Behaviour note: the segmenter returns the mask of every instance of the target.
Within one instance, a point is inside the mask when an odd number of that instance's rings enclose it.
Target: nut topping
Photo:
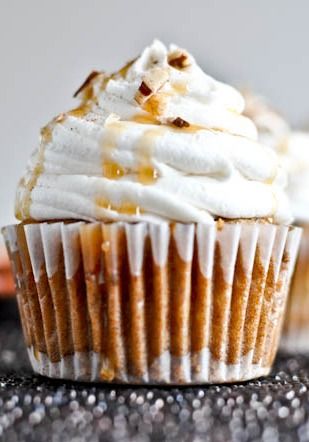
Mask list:
[[[177,127],[180,128],[186,128],[190,127],[190,124],[186,121],[179,117],[178,117],[172,121],[172,124]]]
[[[81,92],[88,87],[88,86],[95,77],[101,73],[95,70],[91,72],[83,83],[79,88],[74,94],[73,96],[74,98],[78,96],[80,93]]]
[[[152,68],[143,78],[141,84],[135,96],[135,100],[136,100],[138,104],[142,105],[154,94],[163,86],[168,79],[168,74],[165,69],[157,68]]]
[[[152,91],[147,85],[143,80],[139,88],[139,92],[144,96],[146,97],[150,95],[152,92]]]
[[[186,53],[179,51],[181,50],[177,50],[169,54],[168,58],[168,62],[170,66],[174,67],[176,69],[183,69],[189,66],[190,64],[188,56]]]

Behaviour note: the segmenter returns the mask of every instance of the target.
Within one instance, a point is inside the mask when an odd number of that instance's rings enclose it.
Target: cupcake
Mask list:
[[[296,225],[303,227],[303,234],[300,246],[300,250],[292,283],[289,299],[287,304],[286,317],[284,325],[282,343],[282,348],[290,352],[309,352],[309,312],[308,308],[309,304],[309,196],[306,190],[309,186],[309,133],[301,132],[292,132],[285,144],[282,154],[285,166],[288,171],[289,178],[287,190],[289,196]]]
[[[309,133],[292,131],[282,116],[271,108],[265,99],[246,91],[244,97],[246,102],[244,114],[253,120],[258,130],[260,140],[267,144],[277,151],[284,167],[288,173],[288,182],[287,191],[296,225],[303,227],[303,232],[299,254],[294,275],[292,280],[290,294],[286,309],[286,318],[284,324],[281,345],[282,349],[291,352],[309,352],[309,314],[308,310],[309,302],[309,198],[304,190],[309,187]]]
[[[54,378],[124,383],[192,384],[241,381],[268,374],[276,353],[289,284],[296,256],[301,229],[288,226],[292,216],[284,191],[285,177],[273,150],[257,142],[257,130],[252,121],[242,115],[245,100],[236,90],[206,75],[188,52],[173,45],[167,48],[158,40],[113,75],[93,71],[74,95],[81,101],[78,108],[55,117],[41,132],[41,140],[18,187],[15,213],[21,223],[4,228],[4,234],[15,274],[20,315],[30,359],[35,372]]]

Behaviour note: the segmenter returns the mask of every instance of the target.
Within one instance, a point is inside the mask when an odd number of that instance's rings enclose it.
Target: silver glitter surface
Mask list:
[[[272,376],[242,384],[181,388],[154,388],[110,386],[99,384],[92,385],[51,380],[33,375],[29,367],[19,326],[14,322],[0,322],[0,441],[10,442],[23,441],[81,442],[86,441],[190,441],[239,442],[246,441],[282,442],[309,441],[309,356],[285,357],[281,355],[277,359]]]

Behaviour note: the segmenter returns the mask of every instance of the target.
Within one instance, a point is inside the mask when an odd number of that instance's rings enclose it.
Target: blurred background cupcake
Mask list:
[[[17,311],[16,302],[14,298],[15,292],[15,286],[12,273],[11,265],[6,248],[3,241],[2,234],[0,240],[0,325],[3,320],[7,320],[12,319],[16,320],[17,316]]]
[[[292,130],[284,118],[276,111],[272,109],[266,99],[247,90],[244,94],[246,102],[245,114],[254,121],[259,132],[259,139],[275,149],[280,157],[282,164],[288,173],[287,193],[289,197],[296,225],[303,227],[303,232],[299,254],[288,300],[281,344],[282,348],[291,352],[309,352],[309,133]]]
[[[6,248],[3,242],[0,241],[0,298],[4,299],[13,295],[15,290],[12,273],[9,259]]]
[[[257,128],[259,141],[271,147],[280,152],[284,147],[291,130],[289,125],[285,119],[277,110],[273,109],[271,105],[264,96],[253,93],[250,89],[243,89],[242,91],[245,101],[245,107],[244,114],[254,122]]]
[[[283,333],[282,348],[288,351],[309,352],[309,133],[303,132],[292,132],[284,144],[282,151],[282,156],[285,166],[289,173],[288,186],[287,190],[291,203],[296,225],[303,227],[303,231],[299,255],[292,283],[289,300],[287,305],[286,316]]]

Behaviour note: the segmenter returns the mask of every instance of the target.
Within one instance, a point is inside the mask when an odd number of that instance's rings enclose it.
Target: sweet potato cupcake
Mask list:
[[[259,135],[259,140],[270,146],[277,151],[281,161],[288,174],[288,182],[287,191],[296,225],[303,227],[303,232],[300,249],[286,310],[286,318],[284,323],[281,347],[288,352],[309,352],[309,233],[309,197],[306,191],[309,187],[309,134],[304,132],[296,132],[292,130],[282,116],[271,108],[265,99],[246,91],[244,95],[246,104],[244,113],[255,122]]]
[[[257,142],[257,130],[252,121],[242,115],[244,100],[236,90],[205,75],[188,51],[156,41],[139,56],[112,76],[93,71],[75,95],[80,99],[80,107],[55,118],[41,131],[41,141],[18,187],[15,211],[21,224],[4,228],[4,233],[16,277],[20,314],[30,358],[35,372],[55,378],[103,382],[185,384],[241,381],[268,374],[277,349],[286,299],[300,237],[300,229],[288,226],[292,216],[283,189],[285,180],[276,155],[271,149]]]
[[[283,160],[289,176],[287,191],[289,196],[296,225],[303,227],[303,233],[300,246],[300,250],[293,279],[289,298],[286,311],[286,318],[284,325],[282,343],[282,347],[289,352],[309,352],[309,197],[308,193],[309,185],[309,133],[301,132],[292,132],[286,142],[282,150]]]

